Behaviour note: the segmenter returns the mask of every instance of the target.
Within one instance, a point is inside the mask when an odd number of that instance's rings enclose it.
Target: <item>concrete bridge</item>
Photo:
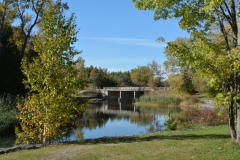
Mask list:
[[[155,88],[145,87],[103,87],[103,89],[98,89],[102,92],[101,93],[105,94],[108,98],[108,100],[111,100],[121,102],[130,101],[134,102],[146,92],[157,90],[168,90],[168,88],[166,87],[159,87]]]

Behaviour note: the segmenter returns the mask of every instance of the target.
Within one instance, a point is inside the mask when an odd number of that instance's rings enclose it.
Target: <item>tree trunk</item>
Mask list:
[[[229,127],[232,140],[236,140],[237,135],[236,134],[235,124],[234,120],[235,122],[234,109],[234,102],[232,99],[229,106]]]
[[[238,99],[236,103],[237,106],[236,106],[237,126],[237,133],[236,137],[237,135],[236,140],[239,145],[240,143],[240,103]],[[240,47],[240,27],[239,23],[240,21],[240,17],[237,18],[237,24],[236,22],[237,26],[237,32],[236,30],[237,38],[237,47]],[[238,98],[239,96],[239,87],[240,86],[236,85],[236,91]],[[239,75],[240,73],[238,73],[237,78],[237,84],[239,84],[238,78],[239,80]],[[238,54],[239,56],[240,54],[240,53]]]
[[[239,145],[240,143],[240,105],[237,101],[237,108],[236,106],[237,112],[237,135],[236,140]]]

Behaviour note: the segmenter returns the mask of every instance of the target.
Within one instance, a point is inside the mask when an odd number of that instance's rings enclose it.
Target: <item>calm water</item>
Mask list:
[[[146,107],[138,107],[131,103],[122,103],[120,104],[112,102],[104,102],[100,104],[92,104],[87,106],[87,110],[84,112],[83,116],[76,120],[80,122],[80,126],[76,127],[71,127],[65,135],[59,140],[57,142],[71,141],[87,139],[92,138],[98,138],[108,136],[118,136],[135,135],[151,133],[165,130],[164,124],[165,120],[168,116],[168,112],[170,111],[172,115],[178,116],[184,113],[178,108],[172,108],[156,107],[152,108]],[[0,147],[9,147],[14,145],[15,136],[6,137],[0,138]]]
[[[118,136],[135,135],[151,133],[159,131],[165,130],[164,121],[168,114],[169,110],[170,110],[172,114],[181,112],[179,108],[158,108],[158,110],[154,109],[154,110],[150,108],[138,107],[131,103],[122,103],[120,104],[112,102],[102,102],[104,103],[94,105],[94,104],[89,105],[86,111],[82,117],[77,119],[81,124],[79,127],[75,127],[71,128],[67,134],[62,137],[61,141],[70,141],[86,139],[92,138],[96,138],[108,136]]]

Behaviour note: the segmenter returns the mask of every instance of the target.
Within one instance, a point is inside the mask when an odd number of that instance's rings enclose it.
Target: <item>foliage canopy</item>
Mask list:
[[[132,0],[135,4],[135,8],[147,10],[148,9],[154,11],[154,19],[156,20],[161,19],[176,18],[180,20],[179,24],[181,28],[188,31],[191,36],[188,40],[180,39],[176,44],[176,41],[168,43],[168,47],[171,51],[171,56],[178,58],[179,63],[197,71],[201,71],[208,78],[210,86],[214,87],[218,91],[217,100],[217,105],[223,107],[227,107],[229,114],[229,125],[232,139],[236,139],[239,144],[240,142],[240,111],[239,102],[240,80],[239,51],[240,38],[238,34],[239,28],[239,21],[237,23],[239,7],[239,1],[233,0],[208,0],[210,1],[202,0],[197,1],[191,0],[187,1],[157,0]],[[235,130],[235,118],[237,115],[237,125],[238,131]]]

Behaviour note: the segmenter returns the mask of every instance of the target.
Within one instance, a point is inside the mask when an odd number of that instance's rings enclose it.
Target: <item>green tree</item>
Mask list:
[[[18,48],[13,40],[14,34],[14,29],[12,25],[16,17],[16,8],[14,5],[14,1],[12,0],[4,0],[0,2],[0,92],[5,93],[17,94],[21,94],[25,93],[24,87],[22,83],[23,75],[20,68],[21,59]]]
[[[2,36],[1,45],[2,43],[0,58],[0,92],[5,93],[9,93],[14,95],[27,93],[22,82],[23,78],[23,75],[21,69],[20,70],[21,64],[21,57],[19,53],[19,50],[15,42],[14,35],[14,29],[10,24],[5,21],[5,23],[4,27],[2,31]]]
[[[206,92],[204,93],[208,92],[211,96],[211,88],[208,86],[207,81],[208,83],[208,79],[204,77],[204,73],[203,73],[200,71],[199,71],[195,73],[193,77],[192,82],[193,85],[196,90],[197,91],[202,93]]]
[[[112,72],[111,71],[110,76],[112,76],[114,80],[116,80],[118,88],[119,87],[128,87],[133,86],[133,81],[132,83],[130,72],[128,71],[123,72],[119,71],[120,72]]]
[[[184,64],[197,71],[201,70],[209,80],[209,85],[213,87],[218,91],[217,100],[217,105],[222,106],[226,106],[229,114],[229,126],[232,139],[240,143],[240,118],[239,95],[240,81],[239,50],[240,38],[238,33],[239,29],[239,22],[237,22],[239,8],[239,2],[234,0],[210,0],[208,1],[204,0],[196,1],[192,0],[186,1],[158,0],[132,0],[135,4],[136,8],[154,10],[154,19],[156,20],[161,19],[176,18],[180,20],[179,24],[181,28],[188,31],[191,35],[191,39],[187,42],[183,41],[177,44],[174,42],[168,43],[168,47],[172,49],[172,55],[178,58],[179,62]],[[235,127],[235,118],[237,115],[237,133]],[[213,26],[217,29],[217,34],[211,30]]]
[[[100,68],[94,67],[91,65],[90,67],[86,67],[85,70],[85,75],[87,78],[87,79],[90,83],[90,87],[100,87],[100,88],[108,86],[109,87],[113,87],[117,86],[117,82],[116,80],[106,68],[104,68],[98,67]]]
[[[4,28],[5,24],[11,24],[14,20],[16,16],[16,7],[14,7],[14,3],[13,0],[2,0],[4,1],[0,2],[0,54],[2,54],[2,50],[3,44],[2,44],[4,33]]]
[[[162,82],[164,78],[163,77],[164,72],[163,71],[161,68],[161,64],[160,66],[154,59],[152,62],[147,64],[147,65],[153,73],[153,81],[154,87],[158,87],[162,86]]]
[[[83,58],[79,57],[76,61],[76,65],[75,63],[74,67],[77,71],[78,72],[77,76],[81,78],[85,77],[84,71],[85,65],[84,67],[85,61]]]
[[[193,94],[195,91],[195,89],[193,85],[192,81],[194,74],[188,67],[183,67],[181,71],[181,79],[183,80],[183,84],[181,88],[182,88],[183,91],[188,93]]]
[[[153,73],[151,69],[149,67],[145,66],[139,66],[136,68],[131,70],[130,73],[132,81],[132,82],[138,86],[143,87],[154,87],[153,80]]]
[[[218,92],[216,99],[218,106],[228,106],[229,117],[230,129],[233,140],[236,135],[234,123],[235,119],[235,112],[234,112],[236,105],[236,101],[238,98],[238,92],[235,87],[238,87],[239,81],[236,76],[239,71],[237,64],[239,64],[238,60],[238,56],[235,52],[237,50],[232,50],[227,55],[225,50],[219,49],[220,43],[214,43],[209,40],[198,40],[194,40],[177,44],[173,42],[169,43],[169,49],[172,49],[172,54],[178,57],[178,60],[190,67],[198,71],[202,72],[207,79],[209,79],[208,84],[209,86]]]
[[[171,55],[171,53],[170,49],[166,48],[164,52],[165,55],[167,59],[164,63],[165,72],[168,77],[168,80],[172,91],[178,94],[194,94],[195,92],[195,88],[193,84],[193,78],[195,74],[189,67],[183,64],[181,65],[178,60],[177,57]],[[176,43],[178,43],[178,39],[177,38]]]
[[[59,0],[55,2],[48,0],[46,6],[46,10],[44,10],[43,17],[41,21],[41,32],[34,42],[34,49],[40,55],[33,59],[33,63],[26,63],[25,58],[22,66],[24,75],[26,76],[24,83],[26,87],[31,91],[23,104],[19,103],[18,107],[20,112],[18,116],[21,127],[16,130],[19,143],[38,143],[40,142],[45,143],[60,136],[64,131],[63,126],[73,123],[73,119],[77,117],[84,110],[84,106],[79,106],[74,96],[80,88],[85,85],[85,81],[76,77],[77,73],[74,67],[73,57],[79,53],[72,46],[76,40],[76,35],[78,31],[76,27],[75,17],[73,13],[69,18],[64,15],[65,8],[64,4]]]

